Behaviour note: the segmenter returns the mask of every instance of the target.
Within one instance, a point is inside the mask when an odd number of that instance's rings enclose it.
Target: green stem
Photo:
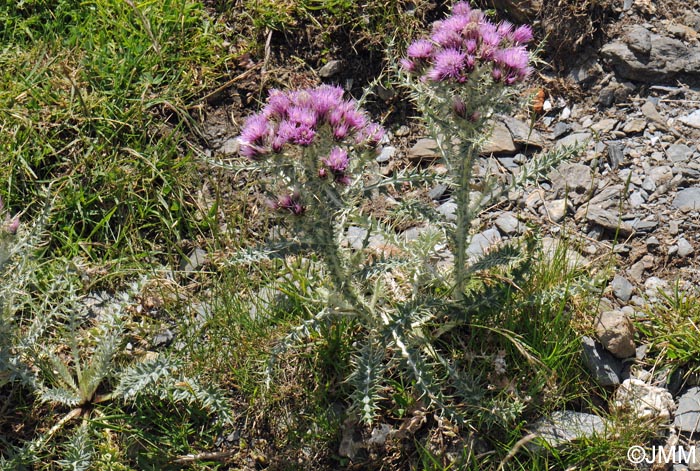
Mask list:
[[[467,253],[467,243],[470,239],[468,236],[471,224],[470,202],[470,183],[472,178],[473,162],[477,148],[468,140],[460,146],[460,160],[458,166],[458,178],[456,196],[456,215],[457,219],[456,228],[454,235],[455,252],[455,264],[454,268],[455,280],[455,297],[457,302],[462,302],[464,298],[465,287],[467,280],[467,269],[466,265]]]

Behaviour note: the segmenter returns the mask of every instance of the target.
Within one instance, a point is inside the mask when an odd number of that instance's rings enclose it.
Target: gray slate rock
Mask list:
[[[587,132],[581,132],[577,133],[574,133],[560,139],[558,139],[555,145],[555,148],[583,145],[591,139],[592,134]]]
[[[538,131],[532,128],[529,124],[514,118],[505,115],[498,117],[505,125],[510,132],[514,143],[520,146],[532,148],[543,148],[547,142]]]
[[[437,212],[441,214],[449,221],[455,221],[457,218],[456,214],[457,204],[452,200],[448,200],[436,208]]]
[[[695,110],[695,111],[687,115],[678,118],[679,121],[688,126],[700,129],[700,110]]]
[[[467,256],[477,258],[482,256],[487,252],[489,248],[501,241],[501,237],[499,232],[496,228],[492,228],[472,236],[470,243],[467,249]]]
[[[684,258],[690,256],[694,251],[693,247],[685,238],[681,238],[677,241],[678,251],[678,255]]]
[[[426,139],[419,139],[409,151],[407,155],[409,159],[413,161],[432,160],[439,158],[439,155],[436,150],[437,148],[437,142],[433,139],[424,138]]]
[[[531,432],[535,434],[539,440],[543,441],[550,447],[556,447],[564,445],[573,441],[597,435],[603,435],[606,431],[606,423],[601,417],[591,414],[572,411],[564,410],[553,412],[550,416],[541,418],[528,428]],[[531,443],[537,447],[537,439]]]
[[[678,191],[672,203],[673,207],[685,211],[700,210],[700,187],[692,187]]]
[[[633,25],[627,29],[624,39],[605,44],[600,52],[602,57],[610,62],[619,76],[631,80],[646,82],[652,82],[668,79],[682,73],[697,74],[695,69],[700,58],[700,48],[696,47],[690,48],[681,41],[656,34],[651,32],[641,25]]]
[[[623,367],[622,362],[607,351],[600,344],[590,337],[584,336],[582,339],[582,357],[584,364],[597,382],[602,386],[615,386],[620,384],[620,378]]]
[[[379,155],[375,158],[376,162],[381,163],[385,163],[389,161],[393,158],[397,151],[396,147],[391,146],[383,147]]]
[[[343,66],[342,61],[338,60],[331,60],[324,65],[319,71],[318,73],[321,78],[330,78],[338,74],[343,70]]]
[[[635,230],[631,225],[623,221],[614,213],[596,206],[590,206],[587,211],[586,216],[587,220],[611,232],[617,231],[621,236],[625,237],[634,234]]]
[[[682,395],[678,398],[678,406],[675,414],[674,425],[682,431],[686,432],[695,433],[700,432],[700,387],[694,387],[689,389]]]
[[[572,203],[577,206],[589,199],[593,190],[593,174],[591,168],[583,164],[569,163],[563,163],[556,169],[549,174],[549,178],[552,182],[555,193],[558,197],[563,197],[565,194]]]
[[[672,162],[676,163],[685,162],[689,161],[694,151],[686,145],[682,144],[673,144],[666,149],[666,153],[668,157]]]
[[[504,234],[509,236],[515,234],[522,232],[524,226],[512,212],[508,211],[501,213],[495,221],[496,227]]]
[[[623,302],[627,302],[631,297],[634,290],[634,285],[629,281],[625,278],[619,275],[615,275],[611,283],[611,287],[615,296]]]
[[[495,154],[495,155],[511,153],[515,153],[516,147],[510,131],[504,123],[500,121],[495,121],[491,135],[480,151],[480,155],[488,155]]]
[[[191,251],[187,258],[183,259],[180,264],[180,270],[188,274],[198,270],[201,266],[207,262],[207,253],[203,248],[197,247]]]

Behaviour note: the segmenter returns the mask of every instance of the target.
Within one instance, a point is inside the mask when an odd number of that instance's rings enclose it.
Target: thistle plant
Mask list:
[[[483,13],[460,1],[447,19],[434,23],[431,36],[410,44],[399,74],[425,119],[451,175],[457,210],[455,225],[438,224],[413,243],[397,243],[402,248],[390,256],[382,254],[372,260],[342,248],[340,242],[347,220],[365,221],[368,226],[365,248],[371,229],[383,226],[369,216],[357,217],[358,199],[382,185],[367,185],[362,177],[364,156],[383,136],[380,126],[370,121],[354,100],[344,100],[342,89],[330,86],[287,92],[272,90],[263,110],[245,120],[239,139],[242,153],[262,175],[261,184],[268,192],[268,206],[284,216],[308,243],[296,245],[316,251],[325,267],[334,292],[317,297],[322,310],[288,334],[273,353],[273,357],[308,336],[329,330],[322,327],[340,316],[358,320],[361,329],[347,382],[355,388],[350,397],[353,409],[366,424],[374,420],[387,375],[404,374],[425,400],[458,421],[464,420],[466,410],[481,394],[476,373],[465,371],[440,338],[468,318],[468,312],[501,303],[509,289],[495,286],[483,290],[477,300],[466,297],[473,274],[498,267],[517,278],[523,277],[534,244],[529,240],[524,250],[506,245],[477,260],[468,260],[467,253],[473,216],[506,185],[495,180],[485,181],[481,195],[469,192],[475,179],[473,170],[480,148],[488,136],[491,117],[508,109],[518,94],[514,87],[530,75],[528,44],[533,38],[530,27],[490,22]],[[454,257],[452,280],[446,279],[431,260],[445,227]],[[562,159],[567,153],[561,152],[521,171],[522,179],[538,175],[538,170]],[[270,250],[243,255],[240,260],[250,262],[275,252]],[[397,287],[398,294],[385,290],[385,286]]]
[[[530,75],[530,55],[525,46],[533,39],[532,29],[526,25],[517,27],[506,21],[494,24],[479,9],[472,9],[466,1],[453,4],[451,13],[446,19],[433,23],[430,37],[416,40],[407,49],[407,56],[400,61],[402,77],[438,146],[439,151],[451,174],[456,206],[456,224],[450,231],[454,260],[454,298],[459,302],[463,301],[469,270],[467,255],[471,222],[488,197],[489,190],[477,195],[472,195],[473,171],[480,148],[490,135],[489,124],[494,114],[509,109],[518,93],[514,87]]]
[[[321,255],[334,285],[345,301],[366,316],[368,312],[349,280],[350,276],[339,252],[338,216],[348,208],[347,192],[353,181],[353,176],[361,169],[370,150],[376,146],[383,137],[383,130],[380,125],[371,121],[355,100],[343,98],[344,92],[341,87],[325,85],[314,89],[306,89],[287,92],[271,89],[267,104],[261,112],[250,117],[245,122],[240,134],[241,153],[265,171],[270,182],[268,204],[271,209],[292,216],[293,226],[309,238],[314,249]]]

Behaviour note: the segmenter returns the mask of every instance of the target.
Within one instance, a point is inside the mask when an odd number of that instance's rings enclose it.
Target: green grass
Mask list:
[[[133,3],[129,1],[82,2],[58,1],[8,2],[0,7],[0,22],[7,24],[2,36],[0,91],[0,134],[2,138],[2,192],[13,207],[35,214],[46,199],[42,193],[48,188],[52,210],[50,252],[70,257],[78,255],[94,261],[168,250],[178,241],[198,235],[192,196],[198,177],[186,137],[194,124],[187,109],[197,95],[216,79],[221,50],[213,25],[199,3],[188,0]]]

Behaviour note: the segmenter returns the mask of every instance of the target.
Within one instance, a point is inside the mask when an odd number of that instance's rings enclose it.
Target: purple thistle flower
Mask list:
[[[306,127],[310,128],[316,125],[317,120],[316,111],[308,107],[296,106],[292,106],[288,109],[287,118],[289,121],[297,124],[301,127]]]
[[[526,44],[533,40],[534,37],[532,29],[529,25],[522,25],[515,29],[512,35],[512,40],[517,44]]]
[[[333,132],[334,138],[337,140],[341,140],[348,136],[349,130],[349,128],[347,124],[343,122],[339,122],[336,126],[333,126]]]
[[[311,127],[304,124],[300,124],[285,120],[280,124],[277,137],[281,138],[280,142],[284,141],[300,145],[307,146],[312,143],[316,134],[315,130]]]
[[[270,206],[274,209],[280,210],[278,209],[286,210],[290,212],[295,215],[299,215],[303,214],[305,210],[304,206],[300,203],[300,193],[297,191],[295,191],[290,194],[284,195],[278,198],[277,201],[271,201]]]
[[[332,173],[337,174],[341,173],[347,170],[349,164],[349,160],[347,152],[342,149],[338,147],[334,147],[326,158],[322,160],[323,163]]]
[[[399,62],[402,69],[403,69],[408,72],[413,72],[416,70],[416,66],[415,62],[410,60],[410,59],[405,58],[401,58]]]
[[[466,115],[466,105],[463,99],[457,96],[453,96],[453,110],[457,116],[464,118]]]
[[[529,57],[528,53],[524,46],[516,46],[514,47],[499,50],[495,53],[494,60],[495,62],[504,66],[509,69],[518,71],[526,69],[528,65]]]
[[[436,55],[433,69],[429,72],[428,77],[434,81],[440,81],[451,78],[461,81],[464,79],[462,72],[465,66],[466,54],[458,50],[449,48],[442,51]]]
[[[376,146],[380,142],[384,136],[385,132],[383,127],[376,123],[370,123],[362,129],[361,133],[357,137],[357,143],[364,143],[368,144],[372,146]]]
[[[268,102],[266,107],[264,108],[263,113],[265,116],[277,119],[281,119],[286,116],[287,110],[291,103],[289,97],[283,92],[277,89],[271,89],[269,92]]]
[[[503,37],[510,37],[512,34],[514,30],[514,26],[511,22],[503,20],[499,25],[498,24],[497,30],[499,34]]]
[[[462,40],[461,35],[453,31],[446,29],[438,29],[432,33],[431,37],[432,41],[445,48],[458,48]]]
[[[318,116],[322,118],[331,110],[339,106],[342,100],[344,92],[342,88],[338,86],[324,85],[311,92],[313,102],[313,106]]]
[[[452,9],[452,13],[456,15],[469,15],[472,11],[471,7],[468,2],[458,2],[453,5]]]
[[[10,234],[15,235],[19,227],[19,223],[20,223],[19,219],[16,215],[6,226],[6,231]]]
[[[414,59],[428,59],[431,57],[434,48],[433,43],[425,39],[421,39],[414,42],[408,47],[407,52],[408,57]]]
[[[267,142],[272,131],[266,117],[262,114],[256,114],[247,118],[244,124],[239,138],[240,148],[240,153],[244,156],[251,159],[267,152]]]
[[[473,39],[467,39],[464,44],[464,48],[468,54],[473,54],[476,52],[477,48],[477,41]]]

